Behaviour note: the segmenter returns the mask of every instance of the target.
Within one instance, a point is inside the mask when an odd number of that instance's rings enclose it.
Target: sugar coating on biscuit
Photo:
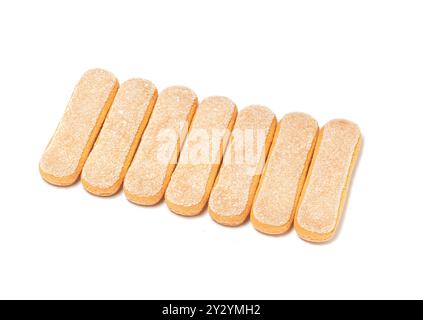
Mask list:
[[[210,179],[214,180],[216,173],[211,177],[213,166],[219,165],[223,154],[222,147],[225,137],[227,141],[229,131],[228,128],[236,110],[236,106],[229,98],[215,96],[209,97],[202,101],[197,110],[195,115],[187,138],[181,153],[179,161],[173,174],[166,192],[166,200],[181,206],[191,206],[198,205],[205,197]]]
[[[360,131],[357,125],[347,120],[332,120],[323,127],[319,143],[316,148],[312,165],[309,174],[307,183],[304,188],[301,202],[299,206],[296,219],[299,226],[310,232],[321,234],[328,234],[335,230],[338,218],[341,200],[347,181],[353,156],[360,139]]]
[[[195,110],[197,102],[197,98],[194,92],[186,87],[177,86],[165,89],[160,93],[146,129],[145,130],[141,142],[131,165],[125,178],[124,185],[125,192],[140,197],[152,197],[162,192],[168,173],[169,165],[176,163],[180,143],[184,139],[190,123],[189,117]]]
[[[40,162],[40,170],[44,173],[58,178],[71,176],[75,174],[79,175],[78,170],[82,170],[81,163],[83,155],[86,150],[91,148],[89,141],[96,137],[98,133],[95,129],[103,122],[109,108],[116,92],[118,85],[117,80],[113,74],[107,71],[99,69],[94,69],[86,72],[79,81],[75,88],[61,120],[53,136],[44,153]]]
[[[292,221],[294,210],[295,202],[298,197],[300,180],[305,175],[311,156],[312,150],[318,130],[318,123],[311,117],[303,113],[291,113],[284,116],[279,125],[277,136],[274,137],[271,150],[267,160],[265,172],[261,178],[260,186],[255,199],[252,210],[255,219],[264,224],[272,226],[282,226]]]
[[[139,130],[143,130],[151,113],[152,108],[157,94],[156,88],[152,82],[141,79],[132,79],[123,83],[118,91],[93,149],[89,156],[82,172],[82,179],[92,187],[103,189],[112,187],[122,179],[125,169],[125,163],[128,167],[128,156],[132,157],[129,152],[133,149],[134,144],[138,145],[140,139]]]
[[[238,116],[231,136],[231,140],[225,153],[224,159],[217,179],[210,196],[209,203],[209,209],[220,216],[230,217],[244,214],[255,191],[253,184],[255,178],[261,174],[266,155],[266,144],[269,134],[274,135],[271,131],[272,126],[274,131],[275,116],[271,110],[265,107],[255,105],[246,108],[241,111]]]

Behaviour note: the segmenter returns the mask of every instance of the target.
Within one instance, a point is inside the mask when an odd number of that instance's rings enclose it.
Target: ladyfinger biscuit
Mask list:
[[[137,204],[146,205],[152,205],[157,203],[162,199],[177,161],[180,149],[180,145],[185,137],[198,104],[196,94],[189,89],[185,87],[176,86],[165,89],[160,94],[133,161],[130,166],[124,181],[124,192],[128,200]]]
[[[123,83],[119,89],[95,144],[86,162],[82,172],[81,179],[82,183],[86,190],[93,194],[101,196],[109,196],[117,192],[120,188],[127,170],[133,158],[135,152],[152,111],[157,98],[157,92],[156,88],[152,82],[141,79],[132,79]]]
[[[78,178],[90,151],[95,141],[114,98],[119,86],[118,82],[114,75],[107,71],[99,69],[94,69],[86,72],[79,81],[75,88],[61,120],[54,134],[46,148],[39,164],[39,169],[42,177],[49,183],[60,186],[65,186],[73,184]]]
[[[290,113],[283,117],[278,125],[259,185],[251,211],[251,220],[255,228],[259,231],[269,234],[281,234],[289,230],[292,224],[294,218],[295,208],[305,180],[307,172],[312,156],[318,132],[318,123],[311,117],[303,113]]]
[[[237,117],[228,148],[225,153],[224,159],[210,197],[208,210],[212,218],[217,222],[224,225],[235,226],[242,224],[249,215],[252,203],[267,154],[269,150],[276,126],[276,118],[272,111],[265,107],[261,106],[250,106],[241,111]]]
[[[233,127],[237,113],[237,109],[234,103],[226,97],[208,97],[200,103],[195,115],[177,165],[173,173],[168,187],[165,194],[166,202],[171,211],[182,215],[191,216],[199,214],[203,209],[207,202],[222,159],[223,153],[228,141],[230,131]]]
[[[358,155],[361,143],[361,136],[360,131],[357,125],[347,120],[332,120],[323,127],[319,134],[309,171],[300,198],[294,224],[298,234],[302,239],[313,242],[322,242],[330,240],[335,234],[343,209],[351,177]]]

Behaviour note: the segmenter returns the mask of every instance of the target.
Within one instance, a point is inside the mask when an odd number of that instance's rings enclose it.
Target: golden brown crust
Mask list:
[[[182,205],[175,202],[170,199],[172,198],[168,195],[169,187],[165,195],[166,202],[169,209],[173,212],[180,215],[187,216],[193,216],[197,215],[202,212],[209,198],[213,184],[216,178],[220,165],[221,160],[223,156],[224,151],[228,142],[229,136],[221,138],[223,139],[220,141],[219,152],[219,162],[215,164],[211,165],[210,171],[205,188],[205,191],[202,197],[200,202],[190,205]],[[237,109],[235,105],[228,100],[233,106],[233,108],[229,123],[225,126],[227,130],[231,131],[234,125],[236,119],[237,113]],[[196,116],[198,116],[198,110]],[[195,118],[192,124],[194,124]]]
[[[83,98],[78,96],[81,86],[87,86],[89,81],[87,78],[94,77],[99,74],[104,77],[107,77],[108,81],[113,81],[112,86],[108,93],[106,100],[102,106],[100,112],[96,117],[95,124],[92,128],[88,138],[82,151],[78,156],[78,163],[70,174],[59,175],[51,172],[58,172],[61,165],[57,163],[59,157],[54,155],[55,151],[48,152],[52,142],[62,146],[62,142],[53,141],[58,135],[64,135],[60,130],[67,130],[60,127],[63,121],[64,121],[65,115],[64,116],[58,126],[53,136],[50,140],[47,146],[39,165],[39,170],[43,179],[49,183],[58,186],[68,186],[74,184],[78,179],[87,158],[101,129],[103,123],[112,104],[119,87],[118,80],[109,72],[99,69],[93,69],[86,72],[76,86],[73,93],[65,113],[66,114],[73,112],[72,107],[79,106],[77,101],[70,108],[70,104],[74,101],[72,99]],[[73,134],[72,132],[67,132],[69,136]],[[67,127],[69,127],[70,123],[68,119]],[[54,170],[51,168],[56,167]]]
[[[261,173],[266,159],[274,134],[276,126],[276,119],[274,115],[268,128],[253,128],[261,130],[266,129],[267,133],[262,152],[260,155],[260,159],[256,167],[258,170],[258,174],[255,174],[251,180],[248,190],[247,199],[242,211],[236,214],[227,214],[219,211],[216,207],[222,207],[222,204],[218,204],[219,200],[218,199],[220,194],[224,189],[217,191],[220,187],[221,182],[226,183],[223,179],[236,179],[237,177],[233,177],[226,176],[222,178],[221,171],[219,174],[215,182],[209,202],[208,211],[213,220],[220,224],[227,226],[239,226],[244,222],[250,213],[253,200],[260,178]],[[226,199],[223,207],[231,206],[231,202],[237,199]],[[237,127],[239,118],[238,116],[235,128]],[[248,129],[247,127],[242,129]]]
[[[319,128],[317,122],[311,117],[305,114],[297,113],[292,113],[285,116],[279,123],[276,130],[261,179],[254,199],[250,217],[252,223],[256,230],[263,233],[273,235],[279,235],[285,233],[290,230],[291,226],[292,226],[296,209],[299,199],[307,174],[313,154],[318,135]],[[283,138],[280,134],[284,121],[288,121],[288,117],[300,117],[301,120],[305,120],[314,125],[309,129],[315,132],[302,169],[296,188],[294,204],[288,221],[278,225],[263,222],[256,218],[255,207],[257,205],[256,201],[259,196],[268,167],[270,159],[278,142],[278,139]],[[284,197],[283,193],[277,196]]]
[[[277,226],[263,223],[256,219],[254,215],[252,214],[251,213],[250,218],[250,219],[255,229],[260,232],[265,234],[272,235],[280,235],[285,233],[291,229],[293,218],[289,219],[291,220],[285,224]]]
[[[319,134],[316,145],[309,171],[298,203],[294,221],[294,226],[296,231],[300,238],[307,241],[317,243],[326,242],[332,239],[335,235],[339,226],[339,222],[342,216],[345,202],[352,176],[359,154],[362,140],[360,135],[359,136],[353,152],[348,170],[347,179],[346,177],[345,183],[342,189],[342,193],[337,213],[335,226],[330,232],[316,232],[308,230],[302,226],[298,219],[299,209],[304,199],[305,193],[309,185],[311,175],[313,171],[317,157],[319,153],[323,136],[326,126],[322,128]],[[348,123],[356,126],[356,125],[349,122]],[[345,120],[338,120],[343,121],[347,123]],[[338,121],[337,119],[332,121]]]
[[[126,173],[138,146],[155,104],[158,95],[156,87],[149,81],[141,79],[131,79],[122,84],[103,126],[93,150],[87,160],[82,172],[81,181],[85,189],[93,195],[102,196],[110,196],[119,191]],[[121,148],[116,149],[115,145],[119,143]],[[109,145],[112,140],[113,146]],[[118,172],[115,168],[119,168]]]
[[[180,145],[184,140],[198,104],[197,98],[194,92],[185,87],[178,87],[174,86],[163,90],[158,99],[152,115],[143,136],[138,150],[124,180],[124,193],[129,201],[141,205],[154,205],[161,201],[171,177],[173,171],[176,165],[180,150]],[[158,144],[156,140],[161,129],[170,129],[178,132],[180,128],[171,126],[180,125],[174,121],[176,120],[185,122],[186,130],[182,130],[178,135],[172,152],[170,161],[165,164],[160,164],[163,180],[155,180],[157,187],[154,192],[145,189],[152,183],[144,181],[145,176],[139,176],[147,174],[145,166],[147,162],[154,166],[159,164],[155,148]],[[164,122],[170,121],[171,125],[167,123],[162,123],[160,119],[168,119]],[[184,118],[179,119],[172,112],[178,113],[178,116]],[[190,102],[186,105],[180,105],[187,101]],[[156,172],[152,167],[151,173]]]

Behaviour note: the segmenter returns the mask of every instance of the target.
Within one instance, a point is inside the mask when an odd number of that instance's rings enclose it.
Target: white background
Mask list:
[[[422,205],[423,25],[423,3],[419,1],[165,1],[0,1],[0,130],[1,138],[0,253],[0,298],[277,298],[423,298]],[[279,120],[286,112],[302,111],[313,115],[321,125],[333,118],[347,118],[359,124],[364,137],[364,144],[337,239],[325,245],[314,245],[301,241],[293,231],[284,236],[273,237],[260,234],[248,223],[238,228],[227,228],[214,223],[206,213],[196,218],[184,218],[171,213],[163,203],[155,207],[140,207],[129,203],[122,194],[106,199],[91,196],[78,184],[69,188],[59,188],[46,184],[38,174],[38,161],[62,114],[75,84],[84,71],[95,66],[111,70],[121,82],[130,77],[141,77],[152,80],[160,90],[170,85],[179,84],[191,87],[201,99],[210,95],[226,95],[235,101],[239,109],[255,102],[273,108]]]

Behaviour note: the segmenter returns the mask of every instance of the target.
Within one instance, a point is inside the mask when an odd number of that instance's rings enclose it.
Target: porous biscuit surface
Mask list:
[[[360,142],[360,131],[357,125],[347,120],[332,120],[325,125],[322,129],[315,152],[314,157],[301,198],[296,219],[298,226],[307,231],[317,234],[329,234],[335,231],[342,209],[341,204],[345,195],[352,166],[354,165],[353,160],[357,151],[357,147]]]
[[[82,167],[84,161],[83,157],[88,155],[89,150],[96,137],[117,90],[118,84],[117,80],[112,73],[101,69],[94,69],[86,72],[79,81],[75,88],[61,120],[40,161],[40,170],[42,174],[58,178],[68,177],[74,175],[76,179]]]
[[[185,143],[177,166],[173,174],[166,193],[166,199],[174,204],[182,206],[191,206],[199,204],[203,199],[207,191],[209,180],[212,173],[213,166],[219,165],[222,157],[222,147],[225,137],[228,138],[228,128],[236,110],[235,104],[227,98],[223,97],[209,97],[202,101],[198,108],[193,120],[190,131]]]
[[[217,180],[211,194],[209,202],[209,210],[214,213],[220,216],[227,217],[244,215],[250,204],[255,191],[255,181],[261,173],[264,163],[266,155],[266,144],[270,145],[269,135],[273,135],[276,120],[275,116],[271,110],[263,106],[254,105],[243,109],[238,115],[231,138],[222,163]]]
[[[134,143],[138,143],[140,137],[137,137],[141,125],[145,126],[147,120],[150,115],[157,93],[156,88],[152,82],[142,79],[130,79],[122,84],[118,92],[112,105],[93,149],[89,156],[82,172],[82,180],[92,187],[101,189],[110,188],[123,178],[122,176],[127,159]]]
[[[308,167],[311,157],[318,130],[318,123],[310,116],[303,113],[291,113],[284,116],[278,127],[277,135],[275,135],[266,165],[265,171],[260,181],[260,185],[253,205],[252,212],[255,219],[261,223],[271,226],[279,227],[292,222],[295,207]]]
[[[195,110],[197,102],[197,98],[194,92],[188,88],[180,86],[166,88],[160,93],[148,124],[146,128],[135,156],[125,178],[124,185],[125,192],[141,197],[152,197],[163,191],[163,188],[169,175],[169,166],[176,164],[179,149],[179,145],[185,136],[191,120],[190,118]]]

